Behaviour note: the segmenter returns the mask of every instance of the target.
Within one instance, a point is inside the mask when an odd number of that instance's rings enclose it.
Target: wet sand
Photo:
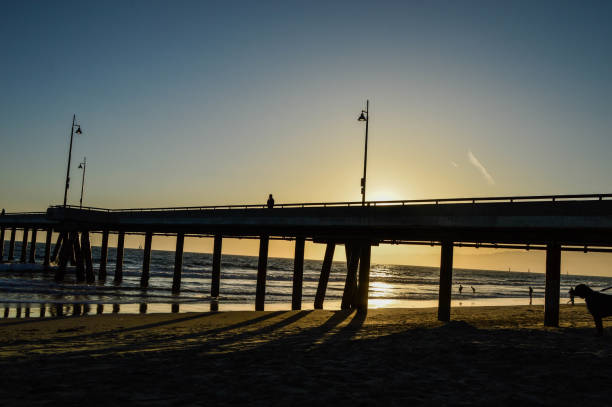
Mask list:
[[[612,327],[607,329],[604,338],[596,337],[592,321],[583,305],[561,307],[561,328],[544,328],[542,306],[470,307],[454,309],[450,324],[436,321],[436,309],[371,309],[366,316],[338,311],[286,311],[84,316],[47,319],[0,319],[0,401],[1,405],[129,405],[133,406],[202,405],[312,405],[317,403],[363,405],[536,405],[585,405],[589,403],[610,404],[610,379],[612,375]]]

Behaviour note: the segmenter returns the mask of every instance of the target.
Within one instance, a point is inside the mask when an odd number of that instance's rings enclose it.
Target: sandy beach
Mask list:
[[[403,405],[407,402],[423,405],[571,405],[610,401],[609,388],[612,371],[612,328],[606,329],[607,337],[596,337],[591,318],[583,305],[561,306],[561,328],[544,328],[542,306],[468,307],[453,310],[451,323],[436,321],[436,309],[371,309],[366,316],[338,311],[287,311],[85,316],[42,319],[6,319],[0,321],[0,369],[2,376],[0,399],[2,405],[223,405],[300,405],[322,403],[361,405]]]

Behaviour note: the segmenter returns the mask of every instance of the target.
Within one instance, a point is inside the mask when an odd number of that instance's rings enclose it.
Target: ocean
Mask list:
[[[211,310],[210,286],[211,282],[212,254],[184,252],[180,295],[171,294],[174,259],[174,251],[152,250],[149,287],[140,289],[140,280],[143,250],[125,248],[123,280],[119,285],[112,284],[116,254],[115,248],[108,248],[107,282],[91,284],[76,283],[74,269],[69,267],[64,283],[55,283],[53,271],[45,271],[41,267],[45,244],[37,243],[36,265],[0,263],[0,310],[0,317],[46,316],[60,314],[121,312],[125,313],[207,311]],[[545,274],[506,271],[453,269],[452,306],[497,305],[529,304],[529,286],[534,287],[533,304],[543,304],[545,281]],[[371,264],[369,304],[370,308],[391,307],[426,307],[437,306],[439,283],[439,269],[434,267],[382,264]],[[219,310],[254,310],[258,257],[235,255],[222,255],[220,294],[217,305]],[[266,310],[291,310],[293,259],[269,258],[266,285]],[[333,262],[324,304],[324,309],[339,309],[346,275],[346,262]],[[304,260],[303,309],[312,309],[322,263],[318,260]],[[612,278],[563,274],[561,278],[561,303],[568,302],[568,289],[582,282],[599,289],[612,286]],[[93,247],[94,269],[97,275],[100,247]],[[20,252],[20,243],[16,242],[15,253],[18,260]],[[5,242],[5,259],[9,242]],[[459,293],[460,284],[464,289]]]

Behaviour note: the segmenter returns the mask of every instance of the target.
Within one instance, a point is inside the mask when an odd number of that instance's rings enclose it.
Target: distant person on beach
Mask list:
[[[459,289],[457,290],[459,290],[459,294],[462,295],[463,287],[460,283]]]
[[[269,197],[267,201],[267,207],[271,209],[272,208],[273,208],[275,200],[274,202],[274,200],[272,194],[269,194]]]
[[[530,285],[529,288],[529,296],[530,300],[529,304],[532,305],[533,289]]]
[[[569,294],[570,300],[569,298],[568,303],[571,303],[571,305],[574,305],[575,296],[574,287],[570,288],[568,292]]]
[[[474,287],[472,285],[471,288],[474,295],[476,291]]]

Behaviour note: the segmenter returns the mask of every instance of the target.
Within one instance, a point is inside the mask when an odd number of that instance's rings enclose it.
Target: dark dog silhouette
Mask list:
[[[573,294],[585,299],[587,306],[587,308],[593,317],[596,327],[598,336],[603,335],[603,330],[602,317],[612,316],[612,296],[597,292],[593,290],[585,284],[578,284],[573,290]]]

